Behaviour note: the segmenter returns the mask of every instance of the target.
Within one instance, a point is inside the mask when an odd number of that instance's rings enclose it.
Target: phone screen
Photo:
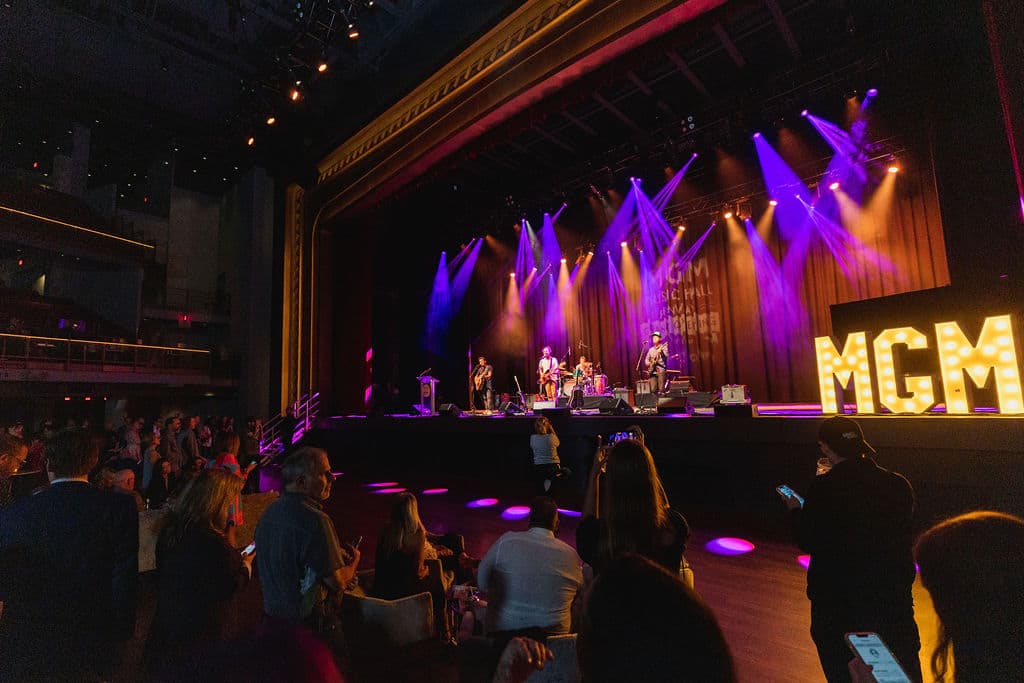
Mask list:
[[[879,636],[875,633],[847,633],[846,638],[848,643],[858,657],[865,663],[872,666],[872,674],[879,683],[910,683],[910,679]]]
[[[248,555],[253,553],[256,546],[254,541],[244,548],[241,552],[244,555]]]
[[[803,497],[796,493],[790,486],[783,484],[784,485],[777,486],[776,489],[782,495],[787,497],[793,497],[800,503],[801,507],[805,502]]]

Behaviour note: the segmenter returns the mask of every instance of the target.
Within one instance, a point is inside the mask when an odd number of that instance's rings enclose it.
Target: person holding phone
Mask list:
[[[811,632],[825,676],[830,683],[849,683],[851,653],[845,637],[850,632],[874,632],[882,638],[913,682],[922,680],[918,656],[920,640],[914,617],[912,587],[916,573],[912,554],[914,494],[910,483],[902,476],[879,467],[870,456],[876,451],[867,443],[858,422],[839,416],[825,420],[819,430],[818,446],[831,465],[830,470],[814,478],[804,500],[787,486],[777,488],[792,516],[799,547],[811,555],[807,576],[807,594],[811,602]]]

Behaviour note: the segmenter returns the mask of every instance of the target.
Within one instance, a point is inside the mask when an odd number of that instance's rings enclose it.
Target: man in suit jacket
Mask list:
[[[0,670],[0,679],[105,680],[117,662],[119,645],[134,633],[138,568],[138,513],[132,497],[90,487],[86,476],[97,463],[98,451],[85,432],[69,430],[57,434],[47,445],[47,467],[51,486],[0,511],[0,598],[6,602],[0,625],[0,638],[5,652]]]

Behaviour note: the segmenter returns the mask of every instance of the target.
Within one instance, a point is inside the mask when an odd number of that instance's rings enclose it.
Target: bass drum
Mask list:
[[[572,380],[565,380],[562,384],[561,393],[563,396],[571,398],[573,392],[577,385],[576,381]]]
[[[606,375],[600,374],[602,375],[594,375],[593,382],[594,380],[594,389],[596,394],[604,394],[608,388]]]

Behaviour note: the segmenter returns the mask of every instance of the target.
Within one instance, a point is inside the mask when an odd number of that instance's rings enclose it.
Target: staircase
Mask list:
[[[314,392],[313,394],[304,396],[292,404],[296,421],[294,434],[288,435],[282,433],[282,416],[278,415],[268,420],[263,427],[263,433],[260,443],[260,454],[264,456],[278,456],[285,452],[287,446],[298,442],[307,431],[314,426],[320,407],[320,392]],[[290,444],[286,439],[291,438]]]

